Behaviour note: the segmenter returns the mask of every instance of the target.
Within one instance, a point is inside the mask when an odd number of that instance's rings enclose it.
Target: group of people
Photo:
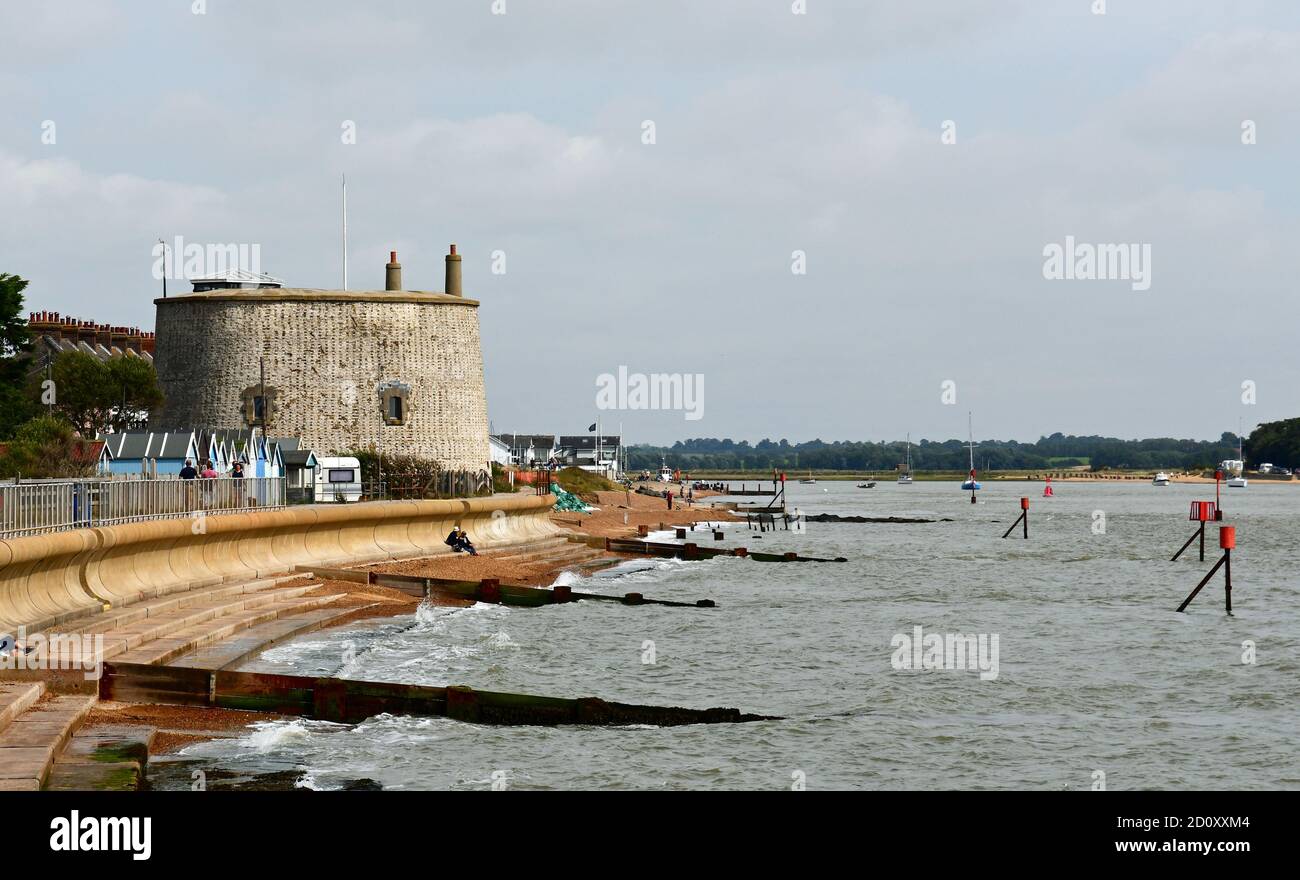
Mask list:
[[[182,468],[179,473],[180,479],[191,480],[199,478],[210,479],[220,476],[214,468],[211,460],[203,460],[201,471],[194,466],[192,460],[186,459]],[[227,476],[241,480],[244,476],[244,468],[242,462],[237,461],[232,464]]]

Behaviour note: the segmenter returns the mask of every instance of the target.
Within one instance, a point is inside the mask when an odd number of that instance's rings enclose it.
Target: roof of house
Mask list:
[[[541,435],[535,434],[521,434],[507,433],[498,435],[503,442],[514,449],[525,449],[531,446],[538,448],[551,449],[555,445],[556,435],[552,434]]]
[[[96,439],[104,441],[114,459],[140,459],[144,458],[165,459],[183,459],[193,454],[192,442],[194,438],[193,432],[121,432],[113,434],[97,434]]]
[[[313,467],[317,465],[317,461],[312,450],[293,450],[284,452],[283,457],[284,464],[300,467]]]
[[[577,450],[595,450],[597,446],[597,439],[595,434],[563,436],[559,437],[559,446],[566,449]],[[616,435],[601,435],[600,440],[601,449],[612,449],[618,447],[621,439]]]

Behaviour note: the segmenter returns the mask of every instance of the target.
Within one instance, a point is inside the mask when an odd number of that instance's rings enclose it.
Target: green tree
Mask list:
[[[140,429],[147,423],[150,412],[161,406],[164,398],[158,384],[156,370],[152,364],[140,358],[126,356],[112,359],[107,362],[108,379],[115,396],[111,412],[111,425],[116,432]]]
[[[1245,441],[1245,454],[1254,466],[1266,462],[1289,468],[1300,467],[1300,417],[1260,424]]]
[[[89,436],[110,426],[115,391],[107,365],[96,357],[81,351],[69,351],[59,354],[54,361],[52,371],[54,386],[53,411],[62,416],[84,435]]]
[[[0,273],[0,438],[10,438],[21,424],[34,415],[35,407],[34,401],[26,392],[26,378],[31,365],[26,355],[30,348],[31,337],[23,317],[24,299],[22,294],[29,282],[14,274]]]
[[[147,422],[150,411],[160,405],[163,399],[154,367],[148,362],[136,357],[117,357],[104,361],[80,351],[68,351],[60,354],[55,358],[52,369],[54,397],[53,410],[64,417],[84,436],[92,436],[95,432],[139,429]],[[31,394],[38,396],[42,374],[32,379]]]
[[[94,473],[95,461],[90,453],[93,448],[91,442],[78,437],[71,424],[57,416],[48,414],[35,417],[20,427],[0,459],[0,477],[11,478],[19,475],[31,478],[46,478],[88,476]]]

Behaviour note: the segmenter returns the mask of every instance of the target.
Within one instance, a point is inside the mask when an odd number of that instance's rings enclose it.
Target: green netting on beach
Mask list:
[[[575,495],[564,490],[556,483],[552,482],[550,486],[550,492],[558,497],[553,509],[561,511],[591,512],[590,508]]]

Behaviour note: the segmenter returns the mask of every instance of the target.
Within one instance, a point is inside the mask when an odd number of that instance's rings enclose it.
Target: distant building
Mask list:
[[[490,461],[503,467],[508,467],[514,464],[511,449],[508,443],[497,435],[489,435]]]
[[[514,433],[498,435],[500,441],[508,446],[512,463],[517,467],[526,468],[547,464],[554,454],[556,447],[556,434],[524,434]]]
[[[563,436],[558,437],[555,455],[561,466],[572,466],[607,474],[617,474],[620,469],[619,463],[621,459],[621,437],[614,435],[602,435],[588,434]]]
[[[152,363],[155,344],[155,335],[138,328],[97,323],[62,315],[57,312],[43,312],[29,313],[28,328],[34,340],[34,355],[38,358],[48,353],[54,355],[71,351],[79,351],[102,360],[118,357],[139,357]]]

